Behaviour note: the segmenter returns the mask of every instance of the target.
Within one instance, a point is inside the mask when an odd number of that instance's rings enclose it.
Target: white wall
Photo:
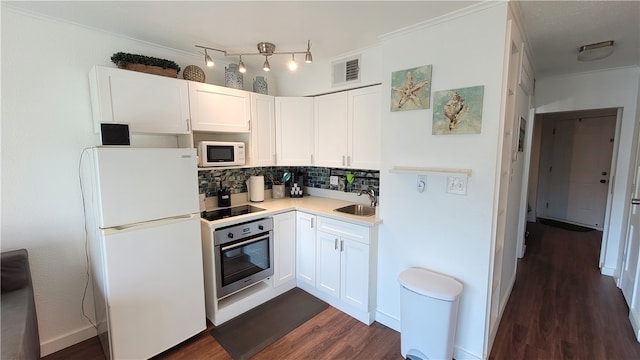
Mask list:
[[[637,116],[637,104],[640,74],[640,67],[633,67],[547,78],[538,80],[536,84],[536,113],[547,113],[567,111],[619,107],[623,108],[622,122],[620,132],[613,196],[608,228],[602,238],[605,244],[603,262],[601,266],[602,273],[619,277],[621,270],[622,253],[626,231],[629,207],[625,206],[629,192],[633,173],[629,171],[632,159],[632,149],[638,140],[635,127]]]
[[[93,133],[87,72],[94,65],[114,66],[110,60],[111,54],[121,51],[175,60],[182,68],[192,63],[203,68],[202,58],[84,28],[26,15],[2,5],[1,69],[2,73],[2,199],[2,251],[23,248],[29,250],[43,356],[95,335],[93,328],[82,316],[81,305],[86,278],[84,221],[78,178],[78,162],[82,149],[92,145]],[[224,64],[218,62],[216,70],[207,70],[207,83],[223,84]],[[90,316],[93,312],[93,298],[91,292],[84,303]],[[246,78],[245,89],[252,86]]]
[[[464,285],[457,328],[454,358],[484,358],[486,350],[484,344],[488,302],[490,261],[493,241],[492,230],[499,135],[503,64],[507,11],[507,4],[503,3],[478,12],[384,39],[382,49],[383,94],[390,94],[390,74],[395,71],[432,64],[432,98],[435,91],[480,85],[484,85],[484,97],[482,131],[480,135],[436,136],[431,134],[433,109],[390,113],[388,96],[382,100],[381,216],[384,221],[380,228],[378,271],[378,320],[397,329],[400,309],[398,274],[409,267],[419,266],[448,274],[460,280]],[[468,168],[473,172],[469,179],[466,196],[445,194],[446,176],[428,176],[426,192],[418,193],[415,188],[416,175],[388,173],[390,168],[398,165],[425,167]]]

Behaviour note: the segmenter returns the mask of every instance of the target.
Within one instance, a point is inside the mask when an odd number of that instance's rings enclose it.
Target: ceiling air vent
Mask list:
[[[332,86],[342,85],[353,82],[358,82],[360,79],[360,55],[349,58],[340,60],[332,63],[333,76],[332,77]]]

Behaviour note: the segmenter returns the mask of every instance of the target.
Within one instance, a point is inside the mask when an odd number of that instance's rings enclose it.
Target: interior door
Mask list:
[[[603,228],[604,222],[609,176],[613,147],[613,141],[615,130],[615,117],[579,118],[575,127],[574,140],[574,150],[569,188],[569,200],[567,208],[567,219],[601,228]]]
[[[615,129],[615,116],[583,118],[555,121],[554,135],[551,172],[549,177],[548,216],[554,218],[581,224],[597,228],[602,228],[604,223],[609,177],[613,147],[613,140]]]
[[[640,143],[637,151],[634,184],[634,190],[632,196],[625,251],[621,277],[621,288],[626,301],[629,306],[633,307],[632,302],[638,274],[638,262],[640,254]]]

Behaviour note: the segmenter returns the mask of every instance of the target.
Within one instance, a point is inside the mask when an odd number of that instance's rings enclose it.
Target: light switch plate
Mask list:
[[[467,187],[467,177],[463,176],[447,176],[447,187],[446,192],[451,194],[462,195],[466,195]]]
[[[330,185],[338,185],[338,176],[330,176]]]

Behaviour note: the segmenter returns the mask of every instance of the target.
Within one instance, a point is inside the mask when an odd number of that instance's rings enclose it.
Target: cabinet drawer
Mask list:
[[[318,230],[326,232],[337,236],[346,237],[351,239],[368,245],[370,241],[369,228],[364,226],[357,225],[342,221],[322,217],[318,217]]]

